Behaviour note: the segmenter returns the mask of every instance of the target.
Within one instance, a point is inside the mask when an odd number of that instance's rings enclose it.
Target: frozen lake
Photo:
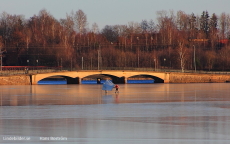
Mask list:
[[[45,143],[53,144],[60,143],[87,144],[151,144],[230,144],[230,83],[204,83],[202,84],[121,84],[118,95],[111,91],[106,94],[101,89],[101,85],[44,85],[22,86],[0,86],[0,143],[30,143],[34,144]]]

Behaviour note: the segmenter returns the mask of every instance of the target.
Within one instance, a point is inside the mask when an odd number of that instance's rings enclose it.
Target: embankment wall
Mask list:
[[[226,75],[210,74],[196,74],[192,73],[194,74],[184,73],[170,73],[169,79],[169,83],[207,83],[211,82],[216,83],[228,82],[226,81],[230,82],[230,75]]]
[[[19,75],[15,76],[1,76],[0,79],[0,85],[30,85],[31,83],[30,76],[28,75]]]

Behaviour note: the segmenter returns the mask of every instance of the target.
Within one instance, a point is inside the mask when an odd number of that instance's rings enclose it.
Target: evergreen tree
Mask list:
[[[210,29],[217,29],[218,18],[217,17],[215,13],[214,12],[211,18],[210,17],[210,21],[209,25]]]
[[[190,16],[189,23],[190,21],[190,30],[194,30],[195,29],[196,17],[193,12]]]
[[[217,27],[218,19],[215,13],[213,13],[212,18],[211,16],[209,24],[210,32],[209,38],[211,43],[211,47],[213,50],[216,44],[217,38],[218,40],[217,34],[218,30],[217,32]]]
[[[206,35],[206,39],[208,37],[209,27],[209,15],[207,11],[203,11],[203,12],[200,18],[200,30]]]

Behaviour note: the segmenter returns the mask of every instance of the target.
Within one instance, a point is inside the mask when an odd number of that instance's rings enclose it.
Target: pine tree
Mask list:
[[[218,19],[215,13],[213,13],[212,18],[211,16],[209,24],[210,32],[209,38],[211,43],[211,47],[213,50],[216,44],[217,38],[217,31],[218,33],[217,28]]]
[[[214,29],[212,28],[217,29],[217,25],[218,21],[217,22],[218,19],[215,13],[214,12],[211,18],[210,17],[210,21],[209,25],[210,29]]]
[[[190,30],[194,30],[195,29],[196,17],[193,12],[190,16],[189,23],[190,21]]]
[[[207,11],[203,11],[203,12],[200,19],[200,29],[206,36],[206,38],[208,38],[209,26],[209,15]]]

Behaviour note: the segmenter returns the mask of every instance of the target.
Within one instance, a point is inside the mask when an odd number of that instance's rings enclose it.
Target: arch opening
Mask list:
[[[52,76],[44,78],[38,81],[38,84],[42,85],[46,85],[47,83],[47,85],[52,84],[52,85],[67,84],[78,84],[80,83],[79,78],[74,78],[66,76],[58,75],[54,75],[56,76]]]
[[[81,79],[81,84],[101,84],[107,79],[111,80],[111,78],[100,74],[93,74],[95,75],[90,75],[85,77]]]
[[[135,75],[127,78],[128,83],[164,83],[164,80],[158,77],[150,75],[143,74],[141,75]]]
[[[122,77],[123,78],[119,78],[119,77],[107,74],[96,74],[94,75],[90,75],[83,78],[82,79],[82,84],[100,84],[104,83],[105,80],[110,80],[114,83],[123,83],[125,82],[121,79],[125,79]]]
[[[58,76],[53,76],[47,77],[42,79],[37,82],[39,85],[45,85],[48,84],[46,85],[53,84],[67,84],[67,81],[65,77],[61,76],[56,75]]]

